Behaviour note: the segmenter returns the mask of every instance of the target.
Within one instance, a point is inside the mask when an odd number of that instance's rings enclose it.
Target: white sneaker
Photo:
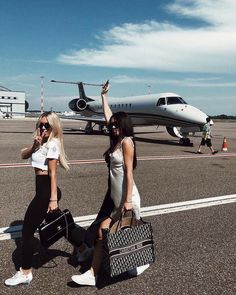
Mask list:
[[[90,247],[92,248],[85,246],[87,247],[83,250],[85,251],[79,252],[78,250],[76,257],[78,262],[83,262],[87,260],[92,256],[94,249],[94,247]]]
[[[6,280],[5,281],[5,285],[8,286],[16,286],[20,284],[28,284],[32,281],[33,277],[32,272],[31,271],[28,275],[24,275],[22,270],[20,267],[20,270],[16,272],[16,274],[10,278]]]
[[[73,281],[78,284],[81,285],[95,286],[96,284],[96,279],[94,275],[92,274],[91,270],[89,270],[84,273],[80,275],[75,275],[71,277],[72,281]]]
[[[145,264],[147,265],[140,266],[131,270],[128,271],[128,274],[132,276],[137,276],[141,274],[148,268],[149,268],[150,264]]]

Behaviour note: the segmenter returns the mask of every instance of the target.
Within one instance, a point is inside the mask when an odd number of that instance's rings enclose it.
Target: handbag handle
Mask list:
[[[63,213],[62,212],[59,207],[55,209],[55,210],[47,212],[45,219],[46,222],[47,220],[47,222],[53,219],[54,216],[59,216]]]
[[[122,221],[124,220],[125,216],[125,214],[129,211],[132,213],[131,220],[130,219],[130,224],[125,227],[132,227],[133,222],[134,218],[136,218],[135,214],[133,210],[134,209],[128,209],[130,210],[123,211],[121,213],[119,220],[118,219],[117,224],[115,232],[117,232],[119,228],[122,228]]]
[[[64,212],[58,207],[59,208],[57,208],[51,212],[50,211],[48,212],[46,217],[45,220],[47,220],[47,216],[48,217],[50,221],[50,215],[52,216],[56,214],[57,216],[58,214],[58,217],[62,215],[64,216],[66,227],[66,239],[68,239],[69,235],[68,225],[68,221],[66,217],[66,213]]]
[[[66,238],[68,241],[69,236],[68,223],[65,212],[63,212],[64,217],[66,225]]]

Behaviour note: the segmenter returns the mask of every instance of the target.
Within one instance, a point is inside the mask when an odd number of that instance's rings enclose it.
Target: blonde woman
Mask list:
[[[5,285],[10,286],[15,286],[21,284],[29,284],[32,280],[32,260],[34,251],[33,247],[34,233],[46,216],[47,212],[55,210],[58,206],[58,202],[61,197],[61,192],[57,185],[57,167],[58,161],[63,168],[67,170],[69,169],[63,145],[62,130],[59,118],[54,112],[46,112],[41,114],[37,122],[36,127],[33,144],[29,147],[21,150],[21,155],[23,159],[30,159],[31,164],[34,169],[36,178],[36,190],[35,196],[29,205],[25,214],[22,232],[22,266],[18,272],[12,277],[5,281]]]

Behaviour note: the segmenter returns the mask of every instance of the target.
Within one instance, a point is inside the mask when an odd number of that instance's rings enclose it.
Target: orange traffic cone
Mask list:
[[[224,136],[222,147],[222,151],[228,151],[228,145],[225,137]]]

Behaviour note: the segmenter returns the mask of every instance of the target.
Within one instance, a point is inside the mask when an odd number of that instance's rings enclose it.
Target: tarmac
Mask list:
[[[179,146],[177,138],[172,138],[163,127],[135,127],[138,165],[133,175],[141,197],[143,219],[152,222],[155,245],[156,261],[140,276],[131,279],[126,273],[111,279],[103,270],[99,275],[96,287],[81,287],[71,282],[71,276],[85,270],[88,264],[78,265],[71,255],[73,247],[63,238],[47,250],[41,246],[36,236],[35,240],[37,252],[34,258],[33,271],[34,279],[30,285],[11,288],[4,286],[4,280],[12,275],[20,265],[21,238],[1,237],[0,229],[0,294],[110,294],[204,295],[236,295],[236,289],[236,202],[236,187],[235,183],[236,167],[236,121],[217,121],[213,126],[212,146],[220,151],[213,156],[207,147],[202,148],[203,155],[196,154],[201,138],[200,134],[192,137],[193,146]],[[72,166],[68,172],[58,168],[58,182],[63,194],[60,204],[61,209],[68,208],[79,223],[87,216],[91,222],[98,211],[106,191],[107,179],[107,168],[102,156],[109,143],[109,138],[96,131],[91,135],[87,135],[82,132],[84,124],[77,121],[63,120],[65,150]],[[4,231],[22,223],[25,211],[34,194],[34,176],[32,168],[20,156],[20,149],[31,145],[36,120],[1,119],[0,124],[0,182],[1,186],[0,197],[0,228]],[[227,152],[221,151],[224,136],[229,147]]]

